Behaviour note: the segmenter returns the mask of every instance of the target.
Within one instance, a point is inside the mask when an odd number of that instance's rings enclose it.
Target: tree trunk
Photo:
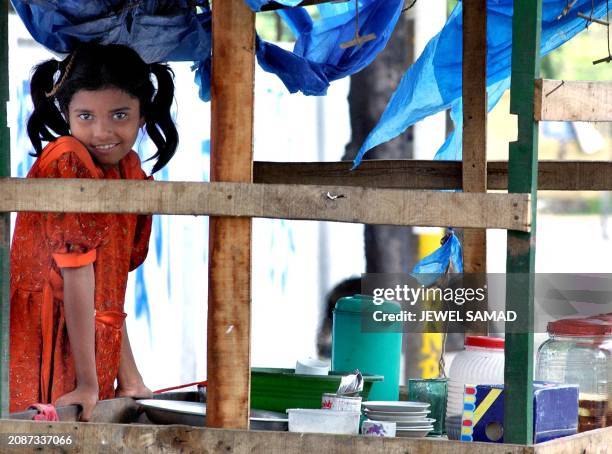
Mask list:
[[[407,69],[414,61],[414,21],[411,14],[402,13],[395,30],[386,47],[371,65],[351,77],[351,84],[348,98],[352,130],[351,142],[347,145],[343,159],[353,160],[367,135],[372,130],[382,114],[392,94]],[[365,225],[364,234],[364,242],[367,273],[406,273],[411,271],[418,258],[418,238],[411,227],[403,227],[384,225]],[[413,128],[408,130],[390,142],[384,143],[369,151],[365,159],[409,159],[413,157]],[[404,333],[403,345],[404,365],[403,377],[405,383],[409,377],[421,377],[419,365],[423,343],[423,335]]]
[[[387,46],[370,66],[351,77],[351,85],[348,97],[352,130],[351,142],[347,145],[343,159],[352,160],[369,132],[374,128],[405,71],[414,60],[414,21],[408,14],[403,13]],[[365,225],[365,232],[366,273],[405,273],[410,271],[416,262],[417,252],[417,237],[411,232],[413,228],[381,225]],[[413,136],[411,128],[396,139],[378,146],[366,154],[366,159],[408,159],[412,157]]]

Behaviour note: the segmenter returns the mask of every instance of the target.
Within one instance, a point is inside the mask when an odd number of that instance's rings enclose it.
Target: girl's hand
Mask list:
[[[141,382],[128,385],[122,384],[120,383],[117,388],[115,393],[115,397],[121,397],[144,398],[150,398],[154,396],[152,392],[141,380]]]
[[[55,405],[57,407],[75,404],[80,405],[82,409],[80,417],[80,420],[86,422],[90,420],[98,400],[98,396],[99,392],[97,387],[85,386],[77,386],[75,390],[60,397],[56,400]]]

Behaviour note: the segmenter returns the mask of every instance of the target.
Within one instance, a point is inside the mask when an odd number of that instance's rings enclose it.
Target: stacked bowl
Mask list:
[[[428,417],[430,404],[422,402],[396,401],[367,401],[362,403],[363,412],[367,419],[373,421],[396,422],[396,436],[401,437],[410,437],[414,438],[425,437],[433,428],[434,419]]]

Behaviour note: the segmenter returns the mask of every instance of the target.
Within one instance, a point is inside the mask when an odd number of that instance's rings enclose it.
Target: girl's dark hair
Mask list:
[[[149,159],[157,159],[152,171],[154,173],[164,167],[175,153],[178,143],[178,134],[171,116],[170,110],[174,94],[173,72],[168,65],[158,63],[146,64],[135,50],[123,45],[104,45],[93,43],[86,43],[81,45],[62,61],[51,59],[40,64],[34,69],[30,87],[34,110],[27,124],[27,132],[35,150],[34,156],[39,156],[42,152],[42,141],[52,141],[58,138],[54,135],[69,135],[68,114],[68,107],[75,93],[81,90],[95,90],[114,87],[124,91],[140,101],[140,115],[144,117],[147,133],[157,147],[157,152]],[[156,90],[150,78],[152,73],[158,82]]]

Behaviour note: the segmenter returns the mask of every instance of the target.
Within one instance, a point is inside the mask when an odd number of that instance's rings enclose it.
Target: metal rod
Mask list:
[[[609,22],[589,16],[579,12],[578,14],[577,12],[577,16],[591,22],[597,23],[602,25],[607,26],[609,25]]]

